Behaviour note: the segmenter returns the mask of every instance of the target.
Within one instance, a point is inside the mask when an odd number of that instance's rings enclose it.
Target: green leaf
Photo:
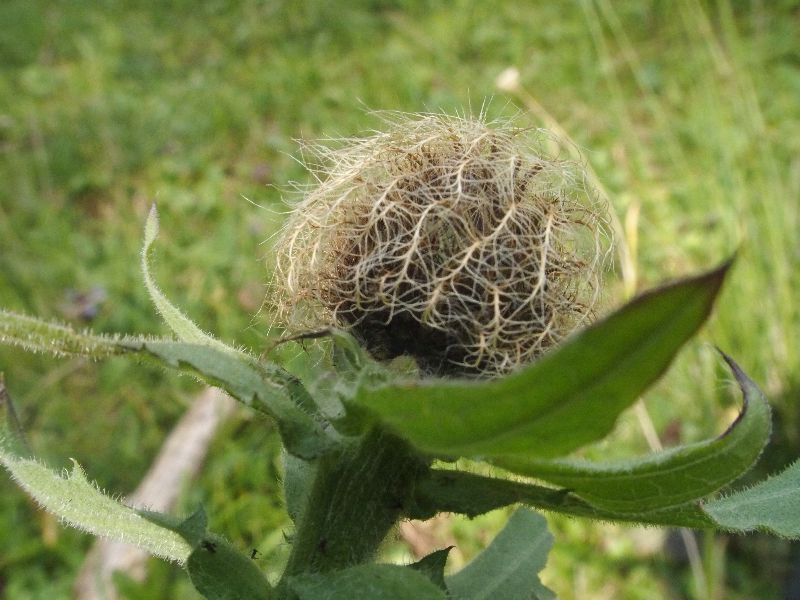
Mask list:
[[[327,432],[322,421],[299,406],[292,394],[292,377],[276,367],[253,364],[245,357],[224,352],[215,347],[177,342],[149,341],[142,343],[129,345],[129,350],[142,352],[173,368],[195,374],[208,384],[220,387],[245,404],[263,412],[275,419],[287,450],[296,456],[307,459],[313,459],[327,452],[339,443]]]
[[[721,528],[739,532],[759,530],[766,531],[782,537],[800,539],[800,461],[797,461],[782,472],[761,482],[750,488],[704,504],[703,509]]]
[[[124,354],[136,354],[157,363],[195,376],[207,383],[221,388],[243,403],[276,419],[288,451],[304,458],[316,458],[335,445],[335,440],[325,431],[326,424],[316,411],[316,406],[300,381],[276,365],[259,363],[255,358],[219,344],[198,344],[140,337],[120,337],[102,336],[86,332],[77,332],[70,327],[0,310],[0,342],[10,343],[31,350],[45,351],[58,355],[72,354],[87,355],[96,358]]]
[[[144,241],[141,256],[141,268],[147,290],[156,308],[166,323],[177,337],[184,342],[211,346],[223,352],[239,355],[239,351],[223,343],[201,329],[175,306],[169,300],[160,290],[150,272],[149,261],[152,245],[158,235],[159,225],[156,205],[153,204],[147,218],[144,233]]]
[[[154,555],[182,564],[186,561],[193,547],[179,533],[102,492],[96,485],[88,481],[84,472],[75,460],[70,474],[55,472],[34,459],[25,457],[30,452],[26,445],[3,381],[0,376],[0,462],[9,472],[13,480],[29,494],[42,508],[55,515],[69,525],[92,534],[135,545]],[[156,513],[149,513],[157,518],[168,520],[169,516]]]
[[[453,512],[473,517],[499,508],[520,503],[542,510],[603,521],[639,524],[702,528],[715,528],[715,523],[700,507],[700,503],[687,503],[668,509],[639,513],[623,513],[595,507],[565,489],[556,489],[533,484],[451,470],[432,469],[427,477],[419,482],[415,490],[414,504],[406,511],[406,517],[425,520],[440,512]]]
[[[0,460],[12,477],[41,507],[75,528],[100,536],[135,545],[156,556],[182,564],[186,562],[192,550],[191,546],[182,536],[168,528],[161,526],[99,490],[96,485],[88,481],[81,467],[75,462],[69,475],[61,475],[47,468],[36,460],[18,457],[0,438]]]
[[[602,438],[610,432],[619,414],[626,408],[666,370],[678,350],[698,329],[707,318],[729,267],[727,263],[713,271],[645,293],[602,321],[584,330],[525,369],[502,378],[481,383],[439,380],[409,381],[374,387],[362,386],[350,404],[356,409],[367,409],[379,420],[419,449],[438,456],[501,457],[516,456],[557,457]]]
[[[401,566],[372,564],[358,566],[330,573],[301,575],[290,578],[289,586],[300,600],[349,600],[358,599],[381,600],[446,600],[446,594],[422,574]]]
[[[524,509],[518,509],[504,528],[490,545],[460,572],[446,579],[447,586],[453,596],[461,600],[491,600],[501,598],[505,600],[529,600],[533,598],[555,598],[554,594],[540,583],[538,574],[545,566],[552,543],[552,537],[547,528],[547,522],[540,514]]]
[[[741,370],[731,358],[722,354],[738,381],[744,397],[743,409],[734,423],[718,438],[663,451],[635,460],[596,463],[566,459],[549,461],[516,457],[495,459],[493,463],[516,473],[537,478],[571,490],[595,507],[621,512],[640,513],[682,504],[688,501],[702,498],[718,490],[747,472],[756,461],[768,441],[771,429],[770,408],[761,391]]]
[[[191,580],[196,589],[208,600],[269,600],[274,597],[271,586],[265,577],[250,558],[242,554],[230,544],[217,536],[208,536],[199,543],[187,560],[187,569]]]
[[[0,343],[19,347],[32,352],[41,352],[59,356],[86,356],[92,358],[104,358],[126,352],[119,344],[124,341],[133,341],[135,338],[124,338],[94,334],[90,332],[77,332],[71,327],[0,309]]]
[[[333,343],[333,360],[338,372],[344,376],[357,376],[367,369],[379,368],[377,364],[362,347],[353,336],[343,330],[332,328],[325,332],[331,339]]]
[[[201,507],[188,517],[179,523],[175,530],[185,538],[195,548],[199,545],[203,538],[207,533],[207,516],[204,509]]]
[[[0,371],[0,445],[5,445],[6,451],[16,456],[29,456],[32,454],[29,448],[6,386],[4,375]]]
[[[408,567],[423,574],[427,577],[438,587],[446,592],[447,588],[445,581],[444,571],[449,553],[452,550],[453,546],[432,552],[416,562],[408,565]]]
[[[762,530],[791,539],[800,539],[800,460],[781,473],[746,490],[705,502],[690,502],[664,509],[638,513],[621,512],[595,507],[565,489],[558,489],[457,471],[433,469],[428,478],[418,483],[413,504],[406,513],[407,518],[427,519],[439,512],[453,512],[473,517],[501,507],[522,503],[542,510],[603,521],[635,524],[724,530],[734,533]]]
[[[374,360],[361,346],[355,338],[345,331],[333,328],[325,332],[332,340],[332,357],[337,377],[331,391],[338,405],[351,401],[361,388],[377,386],[397,378],[397,373],[391,372],[387,366]],[[344,435],[356,436],[362,434],[369,426],[371,419],[360,410],[350,404],[350,410],[329,411],[329,413],[339,415],[331,421],[338,431]]]
[[[162,527],[167,528],[177,533],[189,543],[192,548],[196,548],[207,535],[207,517],[204,509],[201,507],[185,519],[162,513],[149,511],[141,509],[137,511],[141,516]]]

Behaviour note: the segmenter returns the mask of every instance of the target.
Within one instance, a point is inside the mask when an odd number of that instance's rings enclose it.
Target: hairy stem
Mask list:
[[[280,597],[292,598],[287,586],[289,577],[302,573],[331,571],[367,562],[373,558],[380,544],[404,512],[412,496],[415,482],[427,467],[426,463],[411,451],[405,443],[384,431],[375,428],[367,433],[357,444],[339,453],[321,458],[305,509],[300,517],[292,543],[292,551],[279,588]]]

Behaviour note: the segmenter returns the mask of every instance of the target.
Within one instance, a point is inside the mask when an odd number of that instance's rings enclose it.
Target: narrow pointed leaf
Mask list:
[[[28,350],[47,352],[57,355],[81,355],[99,358],[124,354],[134,354],[168,367],[193,374],[208,384],[220,387],[241,402],[274,418],[277,422],[285,443],[289,451],[304,458],[312,459],[325,452],[333,443],[323,428],[323,423],[316,411],[316,406],[300,381],[276,365],[260,363],[253,357],[241,352],[231,352],[227,346],[203,343],[199,344],[138,337],[115,337],[75,331],[71,327],[0,310],[0,342],[9,343]]]
[[[254,561],[234,548],[231,544],[217,536],[210,536],[202,540],[189,557],[186,565],[191,580],[196,589],[208,600],[269,600],[274,597],[271,586]]]
[[[482,383],[436,380],[402,382],[374,387],[362,386],[350,402],[352,410],[364,409],[420,449],[439,456],[495,457],[515,455],[548,458],[564,455],[584,445],[601,439],[610,432],[618,416],[667,369],[678,349],[694,334],[707,318],[730,264],[726,263],[713,271],[645,293],[602,321],[586,329],[526,368],[503,378]]]
[[[19,347],[31,352],[40,352],[60,356],[84,356],[92,358],[104,358],[126,352],[118,345],[123,338],[95,334],[90,332],[78,332],[68,326],[0,309],[0,343]]]
[[[152,246],[158,234],[158,214],[154,203],[146,221],[141,261],[141,267],[147,289],[155,306],[173,332],[181,341],[199,346],[207,346],[219,354],[213,359],[211,355],[194,349],[191,353],[191,361],[181,358],[179,362],[190,364],[205,379],[217,380],[217,384],[238,399],[249,404],[256,400],[254,407],[262,409],[276,419],[289,451],[303,458],[313,458],[323,452],[327,438],[312,416],[317,414],[316,405],[300,382],[281,369],[273,365],[261,365],[250,355],[225,344],[202,330],[169,301],[157,286],[149,268],[149,258]],[[262,379],[261,393],[252,393],[255,379]],[[231,356],[234,360],[222,360],[222,353]],[[289,401],[284,403],[283,398],[288,391]],[[282,390],[275,389],[275,384],[286,388]],[[154,345],[145,345],[147,349],[154,350]]]
[[[556,460],[541,460],[516,457],[493,460],[495,464],[519,474],[534,477],[569,489],[596,507],[622,512],[640,513],[682,504],[688,501],[703,498],[735,480],[749,470],[759,457],[770,436],[771,426],[769,405],[760,390],[741,370],[731,358],[723,355],[733,372],[743,393],[744,403],[741,413],[733,424],[718,438],[657,453],[635,460],[596,463],[566,459]]]
[[[299,600],[349,600],[358,599],[383,600],[447,600],[446,594],[422,574],[401,566],[391,565],[372,564],[358,566],[330,573],[301,575],[290,578],[289,586]]]
[[[538,573],[544,568],[553,539],[547,528],[547,521],[540,515],[527,509],[518,509],[490,545],[460,572],[446,579],[446,584],[453,597],[462,600],[492,600],[500,598],[507,600],[553,599],[555,595],[541,584]]]
[[[759,530],[766,531],[782,537],[800,539],[800,461],[797,461],[779,474],[763,481],[748,489],[712,501],[703,505],[703,509],[721,528],[739,532]]]
[[[156,206],[154,203],[149,213],[145,227],[143,248],[141,254],[141,269],[147,290],[157,310],[168,326],[179,339],[185,342],[211,346],[226,353],[237,354],[237,350],[223,343],[204,331],[178,309],[163,293],[157,285],[150,272],[149,261],[152,245],[158,235],[159,225]]]

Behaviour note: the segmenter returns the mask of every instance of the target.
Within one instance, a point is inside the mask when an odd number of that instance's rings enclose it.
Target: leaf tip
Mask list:
[[[733,373],[738,382],[742,384],[746,382],[753,383],[750,379],[744,372],[739,365],[735,362],[733,358],[717,346],[714,347],[729,367]]]
[[[708,286],[713,292],[714,297],[716,297],[736,259],[736,252],[727,259],[709,271],[699,276],[699,280],[708,285]]]
[[[145,248],[147,248],[155,239],[158,234],[159,228],[159,223],[156,203],[154,202],[151,207],[145,225]]]
[[[83,482],[87,481],[86,475],[83,469],[79,463],[76,459],[70,457],[69,459],[72,463],[72,467],[69,474],[69,478],[78,480]]]

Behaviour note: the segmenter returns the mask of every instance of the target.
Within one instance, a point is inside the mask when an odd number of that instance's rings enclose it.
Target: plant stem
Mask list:
[[[279,597],[292,597],[287,588],[288,578],[301,573],[332,571],[367,562],[373,558],[380,544],[398,520],[411,497],[415,482],[427,466],[425,461],[411,451],[403,441],[375,427],[364,435],[358,443],[336,454],[326,456],[320,459],[305,509],[298,521],[290,556],[278,589]]]

